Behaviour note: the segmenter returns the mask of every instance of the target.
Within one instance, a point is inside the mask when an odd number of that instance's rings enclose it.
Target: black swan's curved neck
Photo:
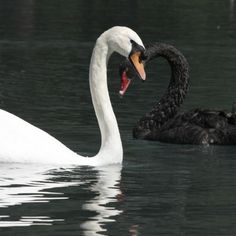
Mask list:
[[[153,129],[160,129],[165,122],[174,116],[177,112],[178,107],[182,104],[188,90],[189,82],[189,68],[188,63],[186,59],[183,54],[174,47],[170,45],[162,43],[155,43],[147,47],[146,52],[146,63],[158,57],[164,57],[168,62],[171,68],[171,76],[167,91],[164,94],[158,102],[154,106],[151,111],[141,118],[137,125],[137,128],[152,130]],[[134,131],[134,136],[138,136],[135,133],[135,128]]]

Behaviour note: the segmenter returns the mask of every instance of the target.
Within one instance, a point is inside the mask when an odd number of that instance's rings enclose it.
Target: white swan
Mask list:
[[[107,63],[111,54],[115,51],[126,57],[128,57],[141,78],[145,80],[145,72],[142,63],[139,62],[139,56],[144,49],[143,43],[137,34],[129,28],[125,27],[116,26],[104,32],[97,40],[92,54],[89,75],[90,88],[95,111],[101,132],[101,146],[98,154],[90,158],[81,156],[71,150],[59,141],[47,133],[16,116],[3,110],[0,110],[0,162],[19,162],[30,163],[35,162],[44,163],[65,164],[88,165],[96,166],[117,163],[121,163],[123,158],[123,150],[117,123],[111,104],[108,92],[107,83]],[[127,85],[123,85],[123,90],[126,90]]]

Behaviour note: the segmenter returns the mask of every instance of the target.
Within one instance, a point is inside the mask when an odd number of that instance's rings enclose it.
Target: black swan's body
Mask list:
[[[134,138],[152,140],[156,140],[164,142],[186,144],[236,144],[236,103],[233,107],[232,112],[228,112],[219,110],[195,109],[188,112],[179,112],[178,109],[182,103],[188,90],[189,80],[189,67],[186,59],[181,52],[174,47],[170,45],[160,43],[156,43],[146,48],[146,54],[145,63],[147,63],[151,60],[158,57],[164,57],[168,62],[171,68],[171,76],[169,85],[167,90],[160,100],[155,104],[151,111],[145,114],[137,123],[133,130],[133,134]],[[132,77],[132,69],[124,62],[119,69],[121,73],[125,71],[128,77]]]

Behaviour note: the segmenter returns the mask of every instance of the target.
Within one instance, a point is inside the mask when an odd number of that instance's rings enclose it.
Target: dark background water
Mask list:
[[[114,54],[111,59],[108,70],[110,95],[119,124],[124,148],[124,165],[98,169],[90,168],[56,169],[34,166],[6,164],[0,166],[0,234],[5,235],[102,235],[236,235],[236,169],[235,146],[204,147],[200,146],[165,144],[157,142],[149,142],[132,139],[131,130],[137,119],[150,108],[165,90],[168,83],[170,71],[165,60],[157,60],[146,68],[148,79],[147,83],[134,82],[123,99],[118,96],[119,85],[118,66],[123,57]],[[236,4],[233,0],[169,1],[162,0],[134,1],[79,0],[59,1],[12,0],[8,1],[0,0],[0,107],[19,116],[53,135],[74,150],[85,155],[94,155],[100,146],[100,136],[90,97],[88,81],[88,72],[90,57],[96,38],[105,30],[114,25],[127,25],[138,33],[146,44],[156,41],[171,43],[183,52],[190,64],[191,88],[182,109],[188,109],[196,107],[222,108],[230,110],[235,99],[236,79]]]

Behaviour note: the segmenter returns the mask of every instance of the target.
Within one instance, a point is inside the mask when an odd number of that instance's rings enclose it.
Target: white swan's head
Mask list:
[[[110,48],[127,58],[129,57],[131,52],[132,52],[134,46],[136,46],[140,47],[141,50],[144,50],[144,46],[142,41],[135,31],[127,27],[120,26],[116,26],[111,28],[105,32],[104,33],[107,37],[107,44],[108,42]]]
[[[118,26],[114,26],[102,34],[105,36],[108,45],[111,52],[115,51],[127,58],[131,65],[135,70],[135,71],[139,77],[143,80],[145,80],[146,76],[143,63],[142,62],[141,58],[145,50],[145,48],[142,41],[136,32],[135,32],[131,29],[127,27]],[[130,80],[122,80],[121,83],[121,87],[120,94],[123,95],[127,89],[130,83]]]

